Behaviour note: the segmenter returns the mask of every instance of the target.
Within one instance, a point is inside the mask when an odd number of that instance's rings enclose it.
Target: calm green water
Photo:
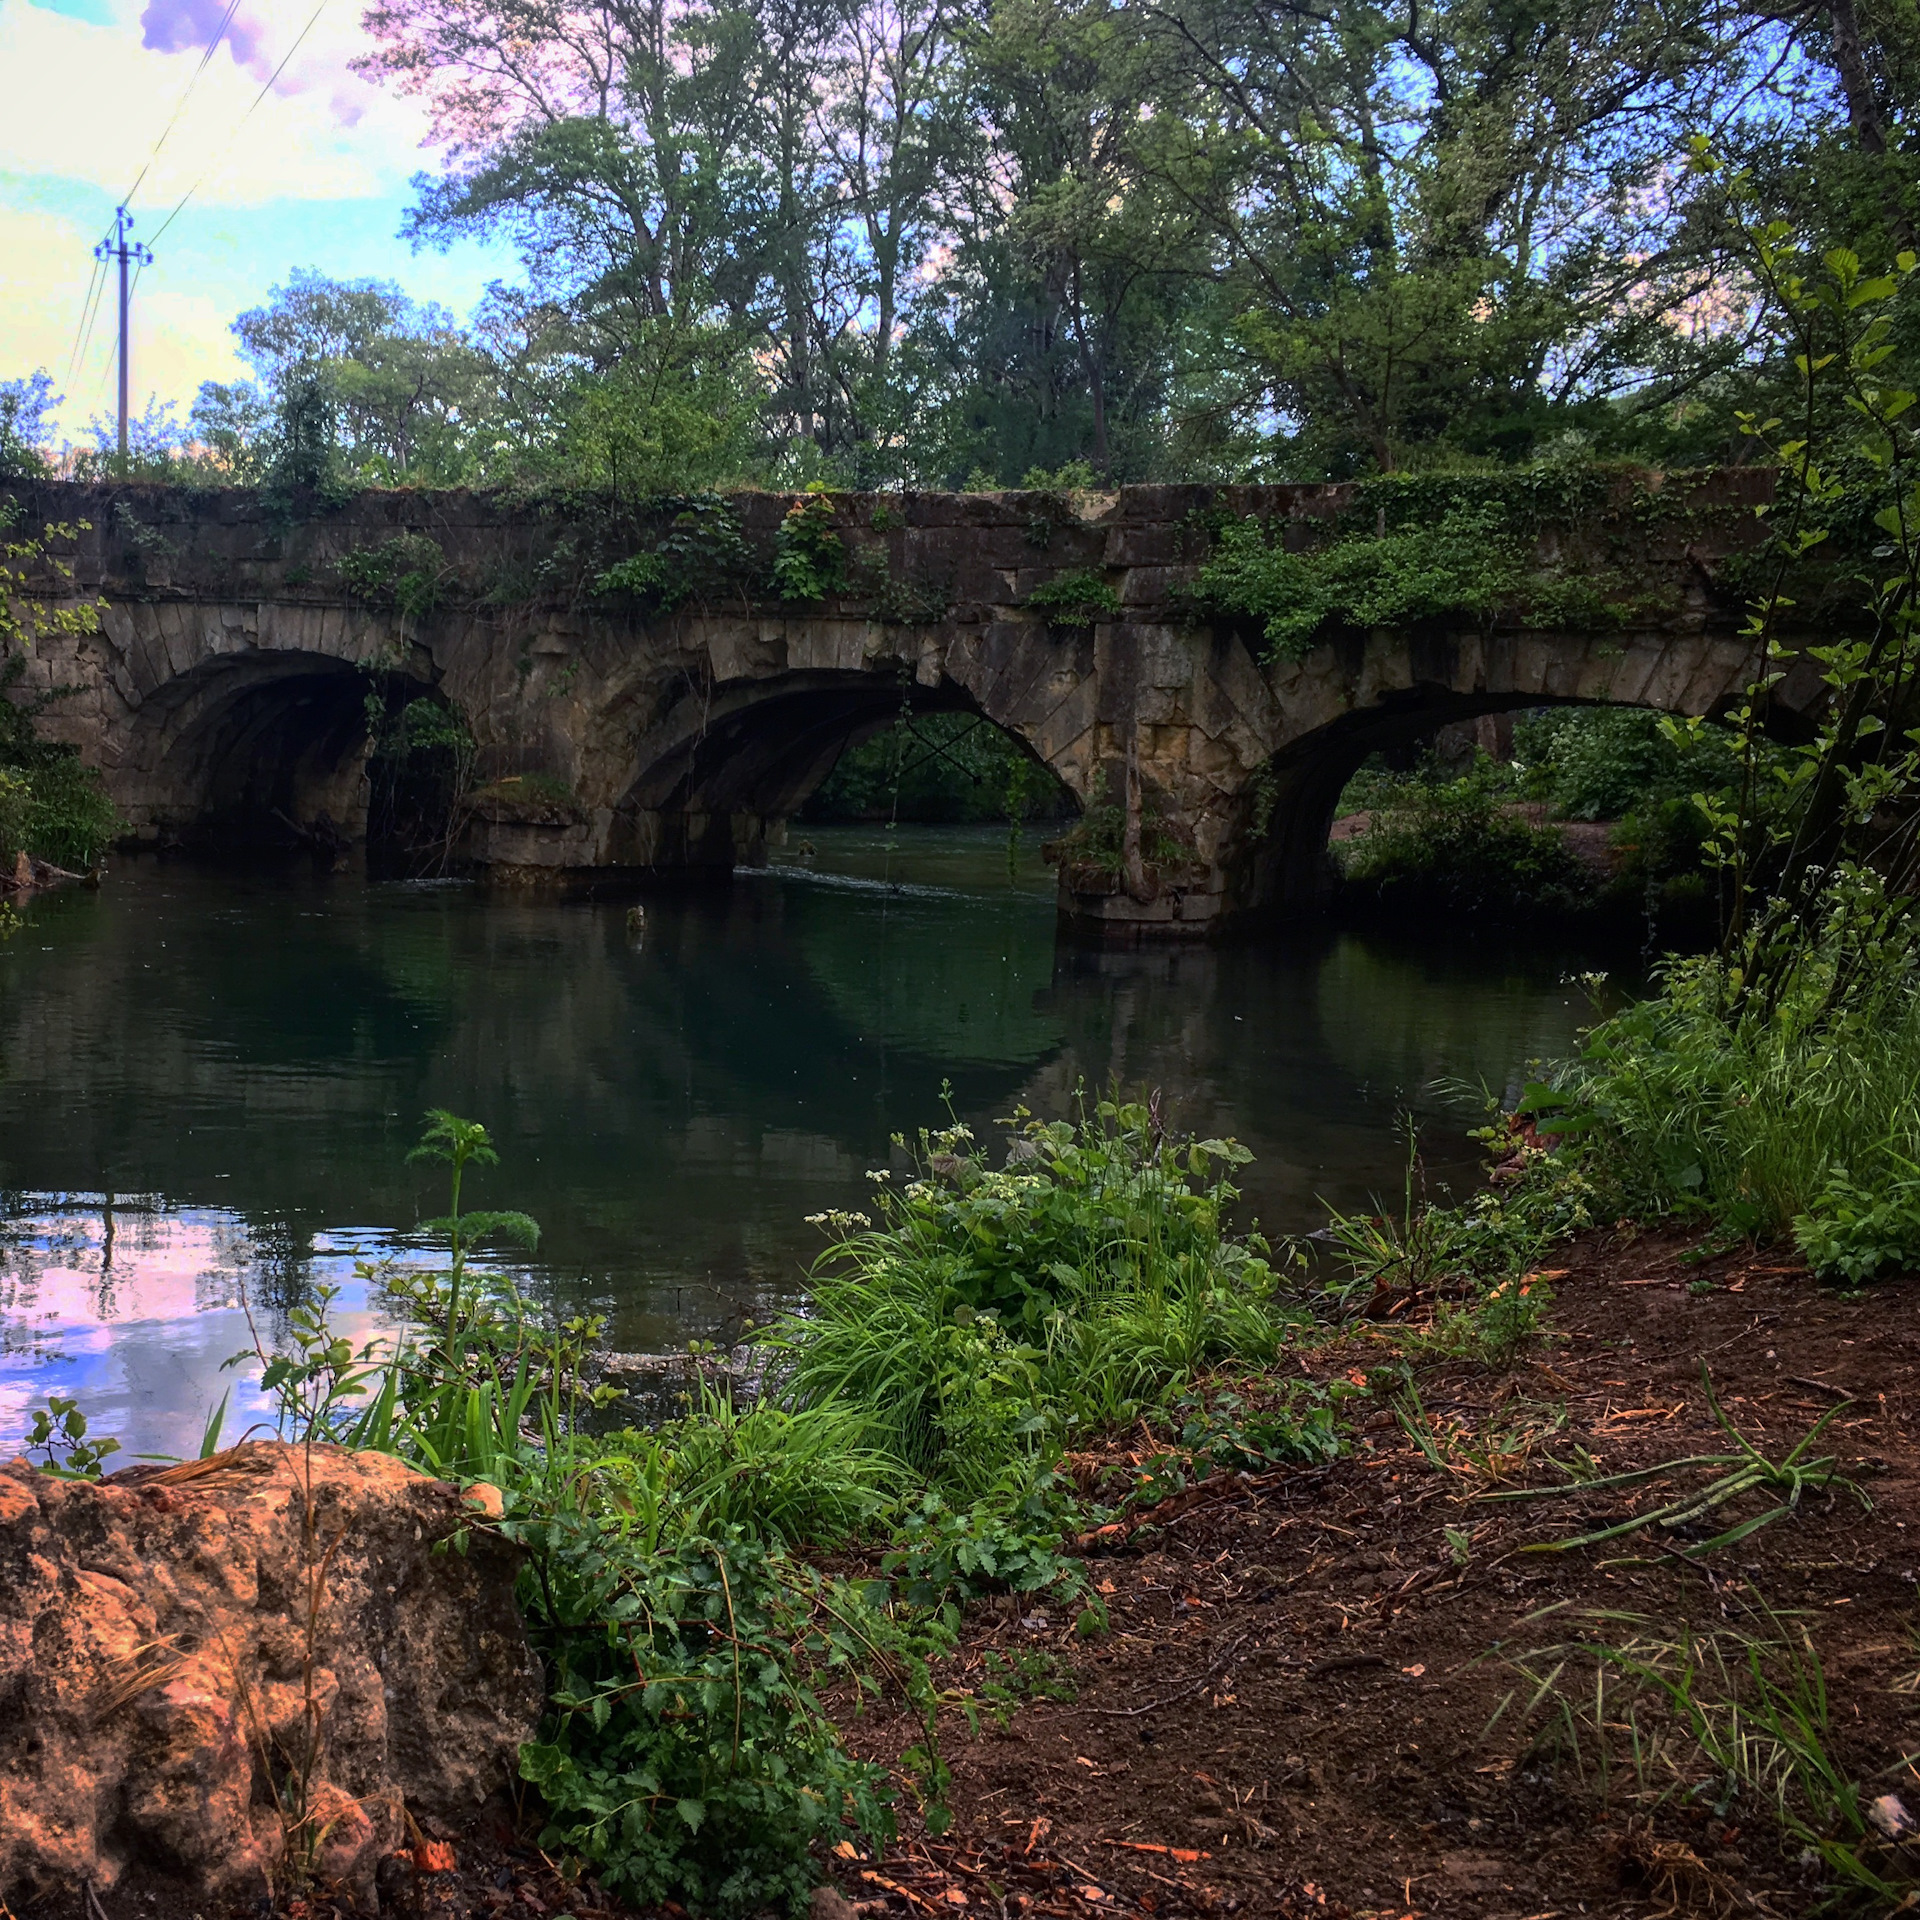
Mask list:
[[[1553,966],[1336,936],[1200,952],[1095,953],[1055,947],[1050,877],[1031,853],[1013,878],[994,830],[918,829],[810,829],[816,855],[705,895],[650,898],[643,938],[628,936],[625,904],[518,903],[456,884],[381,884],[308,872],[238,873],[149,860],[123,860],[104,889],[37,899],[0,959],[0,1448],[17,1441],[30,1403],[69,1392],[133,1450],[191,1451],[223,1379],[218,1362],[248,1342],[244,1294],[266,1339],[287,1303],[319,1279],[346,1282],[350,1325],[365,1325],[351,1277],[356,1258],[426,1259],[409,1230],[445,1206],[436,1175],[404,1163],[427,1107],[445,1106],[488,1123],[502,1156],[468,1201],[527,1209],[546,1230],[525,1278],[556,1302],[608,1311],[617,1347],[657,1351],[794,1296],[819,1239],[804,1215],[859,1202],[894,1133],[939,1121],[942,1085],[976,1126],[1022,1102],[1041,1114],[1065,1112],[1077,1081],[1162,1087],[1181,1124],[1250,1144],[1247,1212],[1275,1230],[1317,1226],[1319,1196],[1349,1206],[1400,1182],[1396,1114],[1421,1112],[1437,1172],[1468,1172],[1462,1121],[1431,1090],[1445,1077],[1513,1087],[1528,1061],[1563,1047],[1584,1007]]]

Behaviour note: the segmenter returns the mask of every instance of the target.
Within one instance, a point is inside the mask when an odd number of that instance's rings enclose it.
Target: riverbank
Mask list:
[[[1109,1131],[1025,1128],[1001,1173],[945,1135],[877,1232],[854,1220],[808,1315],[772,1330],[773,1393],[748,1412],[701,1388],[680,1423],[589,1438],[564,1414],[581,1327],[543,1334],[511,1300],[462,1298],[461,1272],[409,1287],[420,1329],[388,1401],[328,1370],[321,1319],[283,1397],[293,1428],[382,1443],[455,1479],[505,1487],[502,1533],[530,1554],[520,1601],[548,1674],[548,1713],[514,1780],[463,1824],[416,1823],[377,1872],[382,1911],[445,1915],[774,1910],[812,1898],[816,1920],[913,1913],[1461,1915],[1890,1912],[1920,1889],[1920,1844],[1909,1830],[1920,1758],[1920,1333],[1901,1312],[1903,1283],[1841,1292],[1782,1251],[1718,1250],[1676,1230],[1555,1232],[1584,1211],[1580,1170],[1522,1144],[1466,1213],[1332,1223],[1340,1256],[1316,1267],[1218,1230],[1227,1185],[1187,1183],[1241,1150],[1161,1139],[1149,1109],[1126,1108]],[[353,1910],[353,1897],[295,1873],[268,1906],[294,1920]],[[59,1891],[3,1889],[23,1920],[101,1920]],[[442,1115],[429,1142],[485,1158],[485,1134]],[[1467,1232],[1480,1249],[1421,1263],[1423,1236]],[[1395,1243],[1389,1266],[1358,1258],[1369,1233]],[[1154,1251],[1131,1278],[1107,1264],[1136,1246]],[[165,1880],[127,1885],[164,1918]],[[552,1384],[519,1408],[528,1362]],[[519,1218],[470,1214],[463,1233]]]
[[[1889,1845],[1873,1810],[1883,1794],[1920,1819],[1920,1777],[1900,1759],[1920,1752],[1920,1330],[1891,1289],[1842,1295],[1778,1253],[1709,1253],[1679,1232],[1602,1231],[1554,1254],[1555,1309],[1537,1344],[1510,1369],[1467,1360],[1419,1360],[1396,1382],[1406,1336],[1374,1326],[1290,1353],[1271,1376],[1233,1384],[1255,1406],[1282,1380],[1374,1381],[1348,1455],[1316,1468],[1221,1475],[1083,1546],[1084,1566],[1111,1613],[1111,1634],[1084,1644],[1061,1615],[973,1607],[950,1674],[944,1723],[955,1825],[936,1839],[914,1829],[881,1855],[830,1862],[844,1893],[874,1914],[996,1908],[997,1888],[1024,1889],[1037,1911],[1460,1916],[1720,1912],[1886,1911],[1817,1850],[1828,1836],[1896,1888],[1920,1880],[1920,1844]],[[1695,1523],[1559,1553],[1541,1551],[1706,1482],[1712,1468],[1582,1494],[1559,1463],[1604,1476],[1749,1444],[1776,1463],[1825,1418],[1810,1456],[1833,1455],[1835,1477],[1774,1523],[1692,1560],[1704,1540],[1777,1504],[1758,1492]],[[1611,1647],[1673,1677],[1689,1664],[1703,1709],[1724,1723],[1730,1692],[1758,1711],[1746,1650],[1801,1709],[1825,1708],[1797,1751],[1750,1719],[1751,1764],[1733,1777],[1704,1754],[1654,1687],[1615,1667],[1602,1737],[1591,1722],[1596,1654]],[[1860,1836],[1835,1812],[1811,1841],[1777,1818],[1772,1785],[1805,1814],[1804,1775],[1822,1754],[1856,1791]],[[1074,1462],[1083,1481],[1135,1471],[1144,1456],[1139,1432]],[[882,1717],[854,1725],[858,1750],[891,1758],[918,1727]],[[1637,1717],[1646,1765],[1637,1777],[1622,1728]],[[1514,1501],[1488,1496],[1561,1486],[1564,1496]]]

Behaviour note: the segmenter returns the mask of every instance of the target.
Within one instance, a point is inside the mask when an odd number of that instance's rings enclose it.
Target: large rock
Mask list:
[[[476,1515],[454,1490],[384,1456],[260,1441],[168,1470],[134,1469],[97,1484],[58,1480],[20,1460],[0,1468],[0,1896],[15,1900],[88,1881],[102,1889],[138,1867],[213,1903],[309,1875],[370,1896],[375,1865],[404,1839],[407,1816],[458,1822],[514,1777],[517,1745],[532,1734],[542,1703],[541,1677],[513,1599],[514,1553],[484,1531],[447,1545]]]

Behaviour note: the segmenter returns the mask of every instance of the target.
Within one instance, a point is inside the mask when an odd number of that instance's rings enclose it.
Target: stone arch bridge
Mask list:
[[[42,643],[15,696],[66,688],[42,722],[96,765],[139,839],[159,842],[285,829],[365,835],[369,688],[429,688],[464,714],[479,749],[465,855],[503,877],[572,883],[756,863],[847,744],[890,724],[902,708],[978,712],[1019,741],[1105,822],[1106,841],[1062,864],[1061,907],[1072,920],[1139,935],[1202,935],[1244,915],[1311,904],[1326,885],[1326,834],[1340,788],[1367,754],[1477,715],[1565,702],[1618,702],[1697,715],[1728,702],[1750,670],[1739,596],[1719,583],[1724,561],[1751,543],[1768,475],[1730,471],[1636,483],[1684,493],[1685,511],[1575,531],[1561,569],[1625,565],[1636,589],[1625,623],[1565,630],[1448,620],[1333,636],[1301,661],[1271,661],[1253,628],[1199,618],[1183,598],[1221,514],[1277,520],[1297,545],[1353,504],[1346,486],[1134,486],[1106,494],[832,495],[804,530],[842,576],[819,600],[783,604],[766,584],[791,497],[734,496],[718,546],[697,528],[718,521],[712,502],[682,514],[683,540],[598,509],[580,516],[473,493],[368,492],[332,508],[235,491],[48,485],[13,488],[27,525],[84,522],[47,594],[103,603],[97,635]],[[638,592],[595,591],[613,558],[639,545]],[[1030,604],[1037,589],[1066,580],[1082,597],[1064,611]]]

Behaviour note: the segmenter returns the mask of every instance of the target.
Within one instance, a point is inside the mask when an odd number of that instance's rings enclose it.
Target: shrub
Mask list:
[[[1118,613],[1120,602],[1112,587],[1098,570],[1089,568],[1065,572],[1035,588],[1028,597],[1027,606],[1045,615],[1052,624],[1063,626],[1091,626]]]
[[[1298,553],[1253,517],[1227,526],[1195,583],[1195,598],[1203,609],[1243,614],[1260,622],[1272,658],[1303,659],[1326,629],[1337,624],[1364,629],[1438,616],[1489,619],[1515,596],[1526,576],[1527,550],[1517,542],[1504,511],[1484,502],[1455,502],[1430,521],[1375,533],[1354,534]]]
[[[539,1555],[529,1617],[551,1667],[551,1713],[541,1738],[522,1750],[522,1775],[544,1795],[550,1816],[541,1844],[568,1849],[593,1864],[608,1887],[644,1907],[676,1899],[700,1914],[748,1915],[768,1906],[799,1909],[819,1877],[809,1852],[816,1842],[840,1838],[847,1822],[873,1838],[891,1837],[893,1826],[882,1768],[849,1757],[815,1690],[818,1673],[859,1670],[875,1640],[898,1645],[902,1639],[860,1594],[777,1555],[738,1531],[686,1541],[667,1553],[638,1552],[618,1526],[580,1519],[514,1529]]]
[[[341,556],[334,567],[351,596],[377,604],[393,605],[410,618],[423,620],[441,605],[451,573],[440,545],[427,535],[409,532],[397,535],[376,546],[355,549]]]
[[[1375,814],[1367,832],[1341,847],[1345,877],[1357,897],[1403,911],[1419,908],[1465,914],[1579,913],[1591,905],[1595,888],[1559,833],[1550,826],[1536,826],[1512,810],[1501,794],[1499,771],[1483,757],[1467,775],[1452,781],[1409,784],[1399,798]]]
[[[773,584],[785,600],[816,603],[845,586],[847,557],[844,541],[835,529],[835,508],[831,496],[822,488],[811,488],[792,502],[776,535]]]
[[[1710,1219],[1726,1231],[1772,1239],[1794,1237],[1816,1272],[1855,1279],[1920,1259],[1920,1092],[1920,956],[1901,945],[1857,966],[1849,960],[1837,905],[1832,922],[1808,942],[1771,1009],[1744,1005],[1729,996],[1728,965],[1716,956],[1671,961],[1655,994],[1593,1027],[1539,1123],[1557,1127],[1569,1111],[1591,1126],[1597,1162],[1635,1212]]]
[[[768,1393],[784,1405],[859,1404],[871,1409],[874,1438],[936,1492],[971,1502],[1016,1485],[1055,1457],[1066,1435],[1129,1418],[1215,1362],[1270,1357],[1286,1334],[1266,1242],[1227,1235],[1223,1217],[1236,1193],[1225,1174],[1251,1157],[1233,1141],[1180,1141],[1165,1133],[1149,1107],[1107,1100],[1073,1124],[1015,1117],[1006,1165],[990,1168],[963,1126],[920,1137],[920,1173],[900,1190],[876,1177],[881,1224],[827,1220],[841,1235],[815,1269],[810,1307],[767,1330]]]

